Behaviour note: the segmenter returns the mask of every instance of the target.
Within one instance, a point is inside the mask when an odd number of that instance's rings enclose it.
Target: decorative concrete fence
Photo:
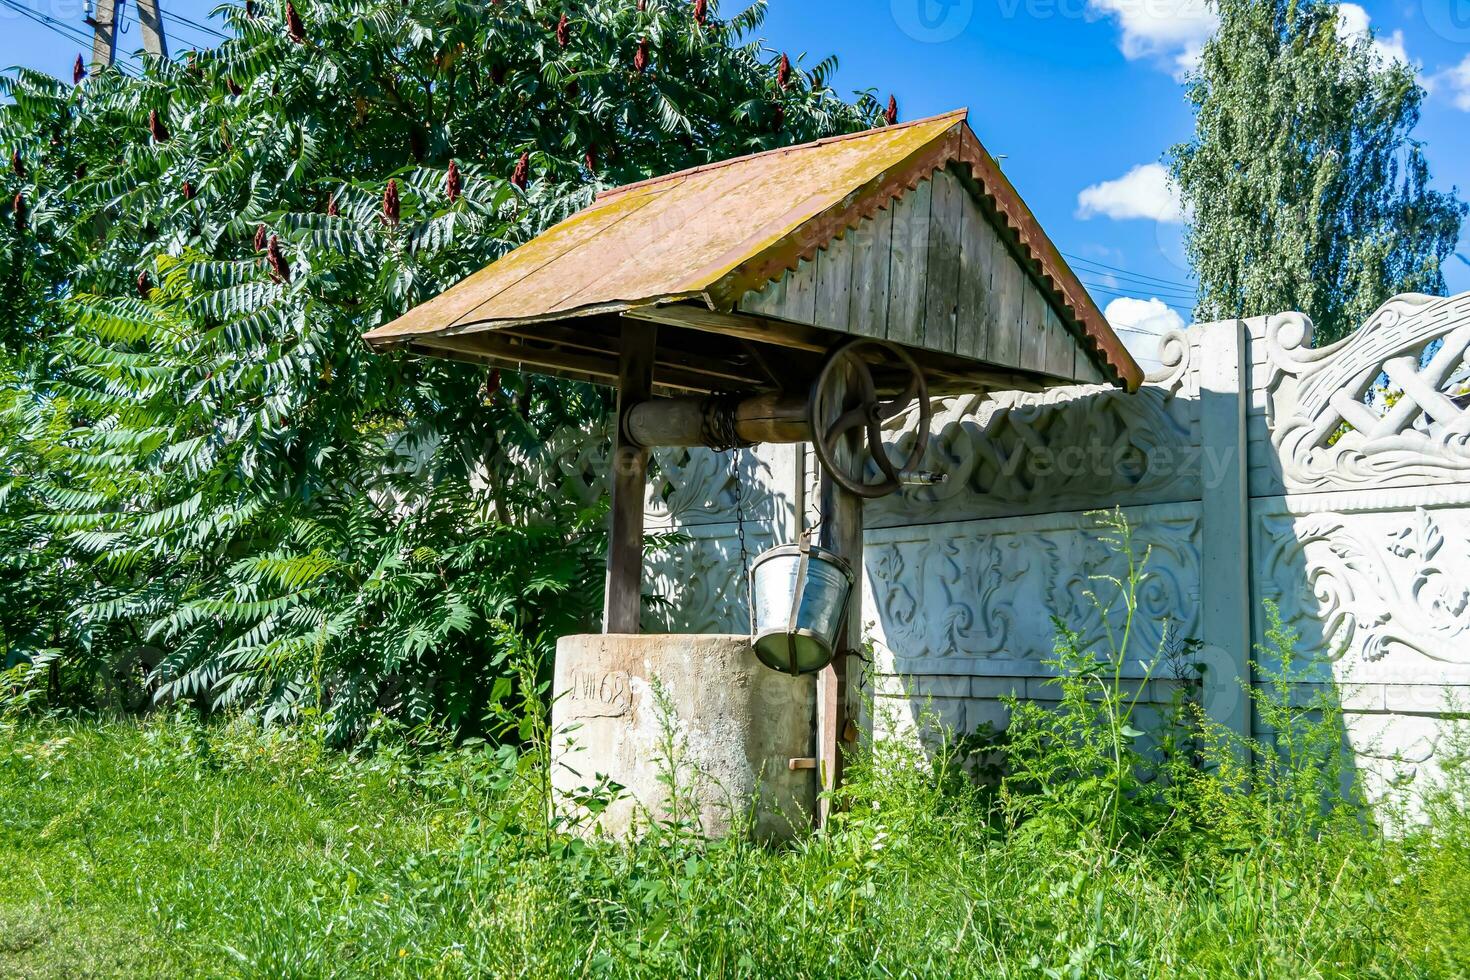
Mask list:
[[[1321,677],[1343,706],[1348,741],[1371,792],[1388,778],[1434,767],[1454,703],[1470,703],[1470,413],[1467,409],[1470,293],[1446,299],[1407,294],[1389,301],[1353,335],[1327,348],[1311,347],[1311,323],[1299,313],[1204,324],[1162,338],[1159,369],[1137,395],[1090,384],[1035,394],[952,397],[936,404],[927,468],[947,474],[949,481],[868,504],[862,609],[874,650],[871,678],[880,725],[911,722],[927,709],[958,730],[1005,722],[1004,693],[1055,698],[1048,667],[1057,616],[1090,641],[1102,636],[1105,623],[1085,594],[1119,566],[1088,512],[1120,506],[1150,556],[1141,627],[1127,671],[1137,681],[1149,668],[1138,660],[1160,649],[1205,663],[1205,710],[1240,731],[1265,734],[1235,679],[1250,677],[1270,599],[1301,637],[1298,654],[1329,665]],[[698,449],[661,452],[647,511],[657,553],[647,630],[725,634],[747,629],[739,528],[751,557],[815,521],[815,464],[795,447],[757,447],[732,457]],[[556,477],[592,497],[602,441],[579,434],[556,449]],[[1171,682],[1161,666],[1147,694],[1162,701]]]

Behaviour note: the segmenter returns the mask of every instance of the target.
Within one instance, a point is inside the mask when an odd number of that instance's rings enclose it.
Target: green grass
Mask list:
[[[705,844],[671,830],[638,847],[584,847],[543,835],[535,811],[506,779],[506,758],[483,747],[425,751],[394,739],[359,757],[325,752],[307,729],[262,731],[240,722],[203,725],[183,716],[135,722],[0,721],[0,976],[578,976],[582,975],[849,976],[1455,976],[1470,970],[1470,826],[1456,800],[1442,798],[1432,828],[1398,840],[1347,829],[1252,840],[1200,831],[1117,845],[1092,832],[1027,834],[999,819],[991,798],[893,748],[859,765],[850,809],[841,830],[776,852],[738,843]]]

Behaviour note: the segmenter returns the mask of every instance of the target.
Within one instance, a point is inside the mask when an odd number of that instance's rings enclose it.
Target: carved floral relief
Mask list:
[[[1052,654],[1055,638],[1054,615],[1080,633],[1086,645],[1105,644],[1108,628],[1121,629],[1123,604],[1114,601],[1116,588],[1098,577],[1121,573],[1121,559],[1100,540],[1094,519],[1078,514],[1063,514],[994,524],[931,525],[881,531],[870,536],[866,566],[871,602],[863,617],[875,624],[877,637],[898,661],[937,658],[1042,661]],[[1147,508],[1135,515],[1138,551],[1148,550],[1147,570],[1139,600],[1135,654],[1151,653],[1160,646],[1168,623],[1178,636],[1191,636],[1198,630],[1199,564],[1199,520],[1197,504]],[[1106,620],[1089,593],[1110,608]]]
[[[1420,507],[1406,510],[1355,513],[1263,514],[1257,521],[1256,593],[1279,604],[1284,621],[1301,635],[1299,654],[1336,662],[1335,677],[1340,682],[1369,680],[1397,684],[1432,684],[1470,681],[1470,511],[1460,508]]]

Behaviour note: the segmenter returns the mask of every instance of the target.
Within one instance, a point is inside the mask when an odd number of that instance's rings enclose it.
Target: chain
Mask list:
[[[730,466],[735,502],[736,527],[742,573],[742,586],[748,611],[752,600],[750,593],[750,565],[745,530],[743,486],[739,463],[742,450],[734,447],[730,452]]]
[[[701,435],[703,444],[716,451],[726,451],[751,445],[742,439],[738,433],[736,423],[736,411],[741,399],[740,395],[718,394],[707,397],[702,407]]]

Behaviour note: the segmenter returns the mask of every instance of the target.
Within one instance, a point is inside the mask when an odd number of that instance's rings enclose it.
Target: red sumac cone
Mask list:
[[[186,201],[192,200],[195,195],[195,189],[190,181],[186,180],[182,183],[181,190],[181,194]]]
[[[708,20],[708,0],[695,0],[693,15],[695,22],[702,27],[706,25]]]
[[[529,152],[523,152],[519,158],[513,172],[511,179],[512,184],[523,191],[529,184]]]
[[[282,253],[278,237],[272,234],[267,247],[267,260],[273,279],[278,282],[285,283],[290,281],[290,269]]]
[[[895,125],[898,119],[898,107],[895,96],[891,95],[886,109],[884,115],[887,125]]]
[[[598,164],[597,147],[594,144],[585,151],[584,158],[584,163],[589,173],[595,176],[598,171]]]
[[[73,76],[74,84],[80,84],[86,75],[86,70],[82,55],[78,54],[74,63],[73,70]]]
[[[19,233],[25,231],[27,223],[27,205],[23,194],[18,192],[14,196],[12,204],[13,216],[15,230]]]
[[[633,64],[636,72],[643,73],[649,66],[649,51],[647,38],[644,38],[640,40],[634,59]]]
[[[150,110],[148,121],[148,125],[151,136],[156,143],[162,143],[168,141],[169,137],[168,131],[157,111],[158,110]]]
[[[261,252],[265,250],[267,243],[267,227],[262,223],[258,225],[253,241],[253,245],[256,252]]]
[[[238,96],[242,94],[243,90],[241,86],[232,78],[226,78],[226,85],[227,89],[232,96]]]
[[[11,164],[12,170],[17,177],[24,179],[26,175],[26,169],[22,158],[18,149],[13,149],[11,156]]]
[[[398,187],[396,179],[390,179],[385,189],[382,202],[382,213],[383,219],[390,227],[399,225],[401,211]]]
[[[306,34],[303,22],[293,3],[288,2],[286,9],[286,24],[289,38],[298,45],[306,42]]]
[[[446,176],[446,195],[451,203],[456,202],[462,193],[462,182],[460,172],[455,161],[451,159]]]
[[[331,194],[326,206],[326,215],[330,217],[340,217],[340,209],[335,194]]]
[[[142,299],[147,300],[151,294],[152,288],[151,279],[149,275],[145,270],[139,273],[136,282],[136,286],[138,294]]]
[[[558,45],[564,49],[569,45],[571,37],[569,19],[567,14],[563,13],[560,18],[557,24],[555,34]]]
[[[647,4],[646,0],[638,0],[637,7],[638,12],[644,12],[647,8]]]
[[[791,77],[792,69],[791,63],[788,55],[783,53],[778,64],[777,75],[778,86],[783,90],[789,87]]]

